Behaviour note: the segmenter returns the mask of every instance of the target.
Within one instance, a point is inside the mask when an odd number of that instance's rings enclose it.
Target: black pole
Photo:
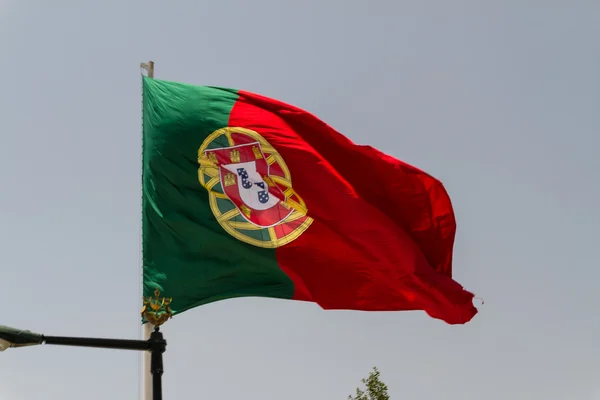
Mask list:
[[[160,325],[168,320],[172,315],[170,308],[171,298],[160,298],[160,292],[157,288],[154,293],[154,299],[144,298],[144,307],[142,311],[142,316],[155,325],[154,330],[147,341],[141,340],[72,337],[56,336],[48,336],[23,330],[8,327],[0,325],[0,352],[8,347],[19,347],[43,344],[111,349],[145,351],[151,351],[151,363],[150,367],[153,380],[153,400],[162,400],[162,376],[164,372],[163,359],[163,354],[166,350],[167,343],[159,329]],[[145,310],[148,304],[150,309]]]
[[[159,331],[159,327],[155,327],[148,341],[150,346],[151,358],[151,366],[150,366],[153,379],[152,386],[153,400],[162,400],[162,375],[164,371],[162,354],[166,351],[166,343],[161,332]]]
[[[94,338],[65,337],[57,336],[47,336],[43,335],[43,342],[46,344],[71,346],[103,348],[126,350],[136,350],[141,351],[146,350],[150,350],[152,344],[148,341],[138,340],[116,339]]]
[[[147,351],[151,351],[151,363],[150,367],[153,380],[152,384],[153,400],[162,400],[162,376],[164,371],[163,360],[163,354],[166,350],[167,343],[157,325],[147,341],[139,340],[92,338],[52,336],[39,335],[41,339],[36,339],[43,343],[48,344],[70,346],[104,348],[113,349]]]

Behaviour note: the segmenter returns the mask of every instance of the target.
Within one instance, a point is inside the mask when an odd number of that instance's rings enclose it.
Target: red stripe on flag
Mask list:
[[[425,172],[367,146],[358,146],[309,113],[281,102],[258,95],[241,91],[230,115],[229,125],[243,127],[257,131],[281,154],[291,172],[293,189],[306,201],[309,216],[315,219],[310,228],[294,241],[277,249],[277,258],[281,268],[296,283],[295,299],[313,301],[325,309],[386,310],[424,310],[431,316],[453,324],[467,322],[478,312],[472,303],[473,296],[451,278],[453,244],[456,226],[451,202],[442,184]]]

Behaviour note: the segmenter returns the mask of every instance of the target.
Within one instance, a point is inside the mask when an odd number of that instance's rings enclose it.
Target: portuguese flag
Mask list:
[[[240,90],[189,85],[143,77],[143,274],[144,296],[150,296],[157,288],[163,296],[173,298],[171,305],[174,314],[208,303],[230,298],[256,296],[314,302],[324,309],[339,309],[373,311],[421,310],[450,324],[466,324],[477,312],[472,302],[473,296],[452,279],[452,253],[456,226],[451,202],[442,184],[427,173],[367,146],[356,145],[310,113],[276,100]]]

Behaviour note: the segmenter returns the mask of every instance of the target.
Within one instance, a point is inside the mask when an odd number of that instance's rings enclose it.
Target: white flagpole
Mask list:
[[[152,376],[150,367],[151,363],[151,354],[148,350],[142,353],[142,393],[141,391],[142,399],[140,400],[152,400],[153,393],[152,392]],[[144,341],[149,339],[154,327],[151,323],[145,323],[142,327],[142,337]]]
[[[152,376],[150,367],[151,365],[151,353],[148,351],[142,353],[142,377],[141,400],[152,400],[153,395],[152,390]],[[153,331],[154,327],[151,323],[145,323],[142,327],[142,340],[149,340],[150,336]],[[154,61],[150,61],[147,63],[142,63],[140,68],[146,69],[148,78],[154,78]]]

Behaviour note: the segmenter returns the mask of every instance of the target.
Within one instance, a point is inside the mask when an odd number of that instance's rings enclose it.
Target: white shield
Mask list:
[[[283,199],[279,199],[272,194],[268,193],[268,186],[256,170],[256,164],[253,160],[252,162],[246,162],[223,165],[223,167],[237,176],[237,183],[241,199],[249,208],[256,210],[266,210],[276,205]],[[242,171],[247,174],[247,178],[243,180]],[[246,181],[246,187],[242,184]],[[268,195],[268,200],[264,197]]]

